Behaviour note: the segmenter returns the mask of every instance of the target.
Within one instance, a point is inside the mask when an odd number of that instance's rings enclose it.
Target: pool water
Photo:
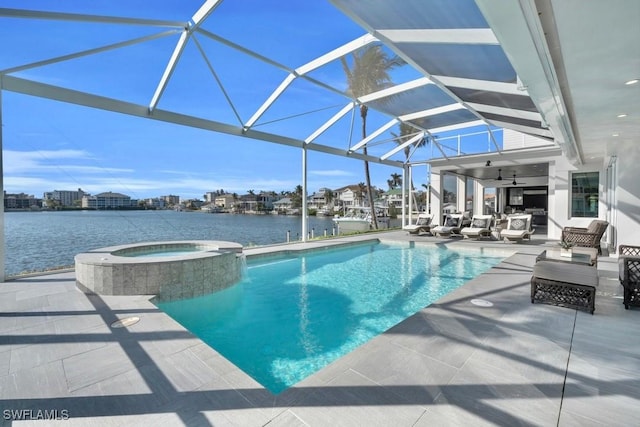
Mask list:
[[[195,247],[187,247],[185,248],[180,248],[168,250],[156,249],[151,249],[144,251],[140,251],[132,252],[128,254],[119,254],[120,256],[142,258],[163,256],[161,257],[167,257],[183,255],[187,253],[201,252],[202,249]]]
[[[483,254],[479,251],[376,243],[309,252],[297,257],[271,257],[248,261],[247,275],[240,283],[217,293],[191,299],[157,304],[161,309],[272,392],[277,394],[358,347],[500,262],[502,258]]]

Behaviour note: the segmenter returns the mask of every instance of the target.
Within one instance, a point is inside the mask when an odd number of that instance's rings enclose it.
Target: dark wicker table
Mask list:
[[[592,265],[569,262],[560,262],[545,260],[541,260],[535,264],[531,280],[531,303],[536,302],[577,309],[584,310],[593,314],[595,307],[596,288],[598,281],[597,268]]]

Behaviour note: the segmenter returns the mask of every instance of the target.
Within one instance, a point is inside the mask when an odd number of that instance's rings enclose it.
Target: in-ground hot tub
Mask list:
[[[155,295],[161,300],[172,300],[199,296],[229,287],[240,279],[244,263],[242,252],[242,245],[233,242],[219,241],[175,241],[124,245],[102,248],[75,255],[76,286],[85,292],[107,295]]]

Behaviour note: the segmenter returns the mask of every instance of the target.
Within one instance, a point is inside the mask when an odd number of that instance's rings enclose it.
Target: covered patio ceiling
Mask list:
[[[624,86],[625,81],[640,77],[640,56],[637,42],[640,1],[616,0],[610,5],[574,0],[523,0],[507,4],[485,0],[389,0],[385,1],[329,0],[336,8],[322,9],[322,13],[334,13],[330,34],[314,24],[314,16],[299,14],[296,8],[269,16],[271,24],[256,30],[242,26],[239,11],[251,5],[235,0],[184,1],[182,16],[166,16],[162,8],[138,9],[122,3],[122,16],[101,15],[88,4],[69,11],[68,6],[46,3],[47,10],[0,9],[0,24],[20,20],[30,51],[13,52],[15,32],[0,32],[5,54],[0,56],[0,84],[4,90],[240,136],[395,166],[456,158],[457,154],[475,155],[503,149],[494,129],[507,128],[549,140],[575,163],[615,155],[616,142],[623,138],[636,140],[640,137],[637,102],[639,85]],[[354,99],[349,95],[340,60],[379,42],[407,63],[392,75],[394,85]],[[479,128],[488,130],[490,143],[452,154],[440,142],[440,137]],[[38,24],[44,21],[57,21],[69,37],[55,39],[56,45],[49,45],[46,34],[38,34]],[[360,104],[370,108],[368,138],[361,139],[356,121]],[[97,45],[83,45],[81,35],[104,28],[105,41]],[[411,149],[409,159],[402,152],[425,136],[433,145],[430,150]],[[185,81],[182,70],[197,67],[203,72],[201,81]],[[412,126],[416,133],[399,139],[396,128],[401,121]],[[109,61],[122,65],[106,80],[99,70]],[[127,85],[147,87],[146,96],[131,96]],[[141,46],[151,46],[142,62],[135,50]],[[249,101],[240,93],[250,87],[253,91]],[[336,47],[320,51],[329,38]],[[235,26],[220,25],[230,19],[239,20]],[[616,115],[627,114],[623,123]],[[87,65],[97,69],[86,74]]]

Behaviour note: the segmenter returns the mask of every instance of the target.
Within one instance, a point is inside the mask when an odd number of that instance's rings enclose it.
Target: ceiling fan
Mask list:
[[[498,177],[495,179],[498,181],[502,181],[503,179],[503,177],[501,175],[501,169],[498,169],[499,173],[498,172]]]
[[[514,186],[527,184],[524,182],[518,182],[516,179],[516,174],[513,174],[513,180],[512,182],[507,184],[502,184],[506,186],[512,185]]]

